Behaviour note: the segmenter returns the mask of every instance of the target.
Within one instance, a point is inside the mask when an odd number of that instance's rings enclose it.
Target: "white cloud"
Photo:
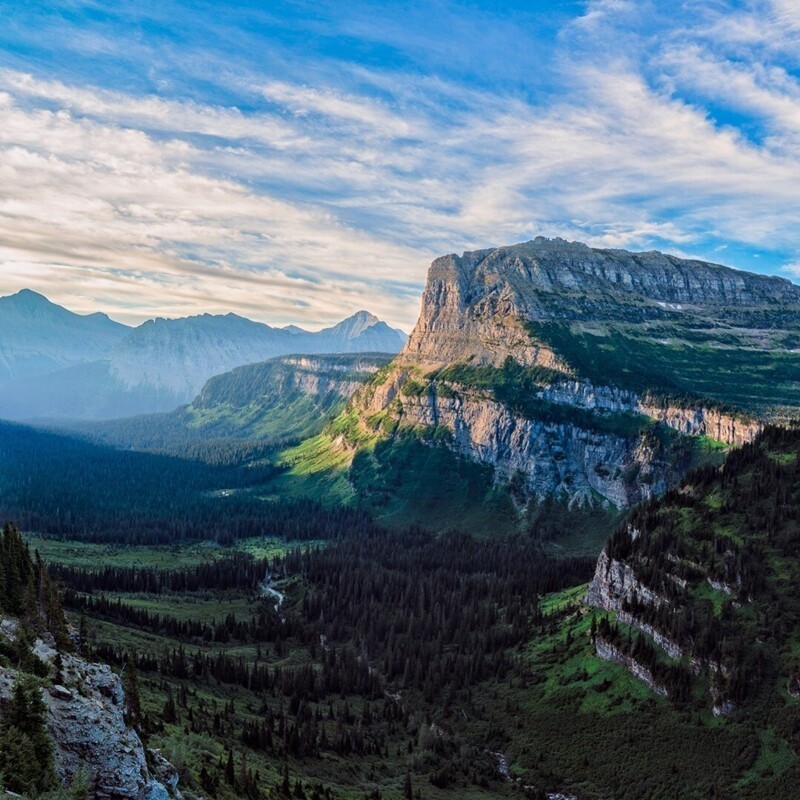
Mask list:
[[[508,243],[541,234],[565,236],[605,247],[649,247],[656,241],[690,252],[725,241],[800,253],[800,216],[795,197],[800,175],[800,86],[781,61],[755,55],[754,8],[726,16],[707,8],[695,30],[680,18],[648,37],[641,3],[606,0],[590,3],[580,22],[563,31],[558,91],[531,99],[523,91],[479,89],[438,76],[330,62],[328,79],[248,74],[242,84],[253,109],[139,95],[46,79],[8,68],[0,72],[0,292],[30,285],[79,309],[106,308],[127,320],[157,314],[237,310],[267,321],[325,324],[363,306],[410,329],[418,310],[417,294],[430,258],[441,253]],[[708,109],[720,107],[746,113],[761,126],[762,137],[743,136],[732,124],[719,125]],[[792,4],[772,0],[768,25],[792,25]],[[607,38],[615,47],[597,48]]]
[[[0,286],[11,289],[22,265],[35,279],[37,271],[52,277],[85,275],[85,270],[113,270],[117,286],[122,280],[157,290],[163,302],[165,289],[180,295],[179,285],[193,285],[195,300],[238,288],[251,294],[246,305],[253,306],[252,292],[272,293],[262,301],[277,308],[276,296],[282,297],[285,316],[325,321],[370,303],[395,319],[397,310],[374,288],[382,281],[403,276],[407,282],[421,281],[425,264],[417,262],[417,252],[343,226],[326,210],[287,202],[227,178],[212,177],[191,167],[206,156],[185,142],[155,140],[142,132],[74,117],[68,112],[17,107],[9,97],[3,98],[3,125],[0,131],[0,260],[4,263]],[[347,270],[347,265],[358,265],[358,273],[350,283],[334,277]],[[298,296],[311,305],[309,310],[297,315]]]

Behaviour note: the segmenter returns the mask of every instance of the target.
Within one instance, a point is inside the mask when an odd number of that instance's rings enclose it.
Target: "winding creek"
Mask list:
[[[281,608],[285,599],[285,594],[281,592],[272,586],[272,577],[271,573],[268,569],[260,586],[260,593],[262,597],[269,597],[273,598],[276,612],[280,613]],[[281,616],[281,621],[285,623],[285,617]]]

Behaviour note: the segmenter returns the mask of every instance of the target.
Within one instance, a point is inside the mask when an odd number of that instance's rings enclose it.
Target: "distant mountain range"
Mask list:
[[[155,319],[133,328],[114,322],[103,314],[80,316],[50,302],[47,298],[28,289],[0,300],[0,418],[26,420],[47,418],[104,419],[171,410],[192,400],[209,378],[238,367],[282,355],[372,352],[397,353],[408,337],[364,310],[331,327],[313,333],[294,326],[279,329],[232,314],[221,316],[205,315],[176,319]]]
[[[79,363],[95,361],[103,357],[130,332],[130,328],[110,320],[105,314],[78,315],[52,303],[41,295],[29,290],[23,290],[14,295],[0,298],[0,381],[5,382],[11,380],[46,374]]]

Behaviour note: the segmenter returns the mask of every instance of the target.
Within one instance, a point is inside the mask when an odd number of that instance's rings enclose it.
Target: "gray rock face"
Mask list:
[[[623,611],[618,614],[618,620],[623,623],[636,628],[650,636],[657,645],[672,659],[680,660],[684,656],[685,652],[682,646],[659,631],[652,626],[635,617],[627,612]]]
[[[150,772],[144,747],[137,733],[127,725],[124,716],[124,696],[120,678],[107,665],[90,663],[71,654],[62,654],[64,685],[56,685],[42,693],[47,709],[47,725],[55,745],[56,765],[60,778],[67,782],[82,769],[89,779],[91,800],[166,800],[180,797],[175,770],[159,755],[155,760],[160,775],[172,777],[167,786]],[[13,670],[0,667],[0,700],[10,699],[17,673]],[[37,640],[35,651],[42,660],[51,664],[56,654],[51,640]]]
[[[538,395],[541,399],[558,404],[571,405],[579,408],[617,413],[642,414],[684,434],[709,437],[727,444],[738,446],[752,441],[764,427],[759,421],[713,407],[700,404],[689,407],[681,406],[675,403],[665,403],[647,394],[643,395],[613,387],[605,386],[596,387],[585,381],[571,379],[556,383],[542,390]]]
[[[539,237],[532,241],[507,247],[448,255],[435,260],[430,267],[420,318],[402,355],[408,360],[434,365],[473,358],[488,363],[500,363],[508,353],[524,363],[549,365],[554,359],[553,352],[529,345],[517,320],[624,319],[662,319],[694,311],[702,313],[722,309],[728,314],[751,307],[800,307],[800,288],[786,279],[752,274],[700,261],[681,259],[658,252],[635,253],[619,250],[592,249],[582,243]]]
[[[478,462],[492,464],[499,480],[507,480],[518,474],[524,477],[529,495],[541,500],[549,496],[565,498],[571,505],[592,505],[598,496],[620,508],[625,508],[665,490],[679,474],[671,463],[663,458],[647,443],[639,439],[605,434],[567,424],[554,424],[526,419],[513,413],[505,406],[485,397],[463,394],[450,399],[429,394],[402,399],[403,421],[414,425],[446,427],[453,435],[451,448]]]
[[[135,800],[146,797],[146,793],[165,789],[150,775],[143,746],[136,732],[125,723],[123,712],[124,700],[120,679],[107,665],[91,664],[70,656],[63,656],[65,682],[75,687],[72,698],[50,695],[45,697],[48,707],[48,723],[56,748],[59,773],[65,779],[70,779],[82,766],[90,777],[90,783],[96,800]]]
[[[635,677],[646,685],[650,690],[659,695],[665,697],[669,694],[666,688],[657,683],[651,672],[643,665],[631,657],[625,654],[608,641],[598,637],[595,643],[596,654],[601,658],[624,667]]]
[[[587,596],[587,604],[608,611],[622,611],[624,601],[631,602],[636,598],[640,602],[657,608],[668,601],[638,581],[633,569],[628,563],[610,558],[604,549],[598,559],[594,576],[589,585]]]

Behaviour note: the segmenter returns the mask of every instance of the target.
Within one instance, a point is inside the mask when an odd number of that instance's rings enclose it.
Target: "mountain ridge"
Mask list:
[[[31,290],[22,290],[16,294],[0,298],[0,381],[30,377],[93,360],[103,356],[111,347],[128,333],[130,329],[102,314],[79,315],[53,303],[42,295]]]
[[[105,421],[82,422],[74,420],[51,424],[53,428],[83,435],[94,441],[119,448],[181,454],[191,445],[232,440],[239,442],[258,442],[262,447],[318,434],[329,418],[338,413],[361,384],[390,361],[391,355],[383,353],[296,355],[279,356],[264,362],[244,365],[209,379],[192,402],[171,412]]]
[[[168,411],[191,401],[209,378],[243,365],[290,353],[397,352],[405,342],[405,334],[362,310],[333,326],[316,332],[278,328],[231,313],[223,315],[204,314],[175,319],[155,318],[131,329],[99,314],[80,317],[29,289],[7,298],[0,298],[0,318],[5,332],[0,332],[0,379],[6,390],[0,397],[0,416],[20,421],[41,418],[75,418],[98,419]]]
[[[726,447],[752,441],[767,421],[800,414],[800,287],[786,280],[651,252],[642,254],[592,249],[583,244],[539,238],[523,244],[446,256],[432,261],[416,327],[396,359],[356,394],[349,407],[308,452],[330,449],[343,479],[356,486],[363,470],[382,472],[405,436],[492,468],[494,486],[505,487],[524,520],[547,498],[559,499],[572,508],[623,509],[668,490],[692,465],[719,458]]]

